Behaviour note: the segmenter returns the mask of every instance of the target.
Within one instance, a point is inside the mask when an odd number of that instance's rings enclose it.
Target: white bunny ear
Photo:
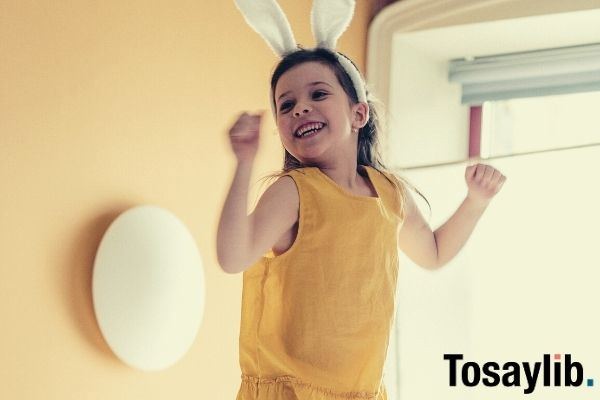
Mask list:
[[[281,57],[285,54],[296,50],[296,43],[289,23],[281,8],[275,0],[235,0],[236,5],[243,15],[246,21],[256,32],[260,34],[277,55]]]
[[[334,50],[338,39],[349,25],[352,18],[355,6],[355,0],[313,0],[313,5],[311,13],[311,23],[313,35],[317,43],[317,47],[323,47]]]

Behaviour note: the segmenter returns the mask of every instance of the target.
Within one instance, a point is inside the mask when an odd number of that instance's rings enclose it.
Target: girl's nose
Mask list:
[[[298,117],[303,114],[310,112],[311,108],[307,105],[298,105],[294,111],[294,116],[297,117]]]

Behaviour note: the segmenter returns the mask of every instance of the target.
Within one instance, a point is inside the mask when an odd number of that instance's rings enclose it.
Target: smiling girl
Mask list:
[[[360,102],[356,87],[335,53],[327,49],[318,48],[310,50],[301,49],[285,56],[275,69],[271,83],[272,106],[285,155],[283,169],[261,197],[252,213],[247,215],[248,186],[259,141],[262,114],[242,114],[229,131],[230,144],[237,159],[235,174],[221,214],[217,236],[218,261],[225,273],[243,273],[242,312],[240,334],[240,361],[242,380],[237,399],[310,399],[388,399],[382,372],[394,317],[399,248],[419,266],[431,269],[438,268],[450,261],[464,245],[493,196],[500,190],[506,177],[492,167],[480,164],[467,167],[465,175],[468,191],[464,201],[446,223],[433,232],[416,206],[406,182],[383,166],[377,147],[379,133],[376,113],[371,100]]]

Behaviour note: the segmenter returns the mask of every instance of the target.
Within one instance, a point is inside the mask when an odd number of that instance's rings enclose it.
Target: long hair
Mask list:
[[[431,206],[423,194],[405,178],[390,170],[384,165],[380,151],[379,135],[382,130],[382,121],[380,117],[380,102],[373,97],[367,90],[367,101],[369,108],[369,119],[366,125],[358,130],[357,164],[371,167],[381,172],[395,188],[401,199],[402,215],[404,215],[405,196],[406,196],[404,185],[413,189],[426,201],[431,212]],[[290,69],[305,62],[318,62],[330,68],[334,73],[338,81],[352,104],[358,103],[358,97],[351,79],[339,62],[336,56],[332,51],[323,48],[307,49],[300,49],[285,56],[276,66],[271,79],[271,98],[275,99],[275,88],[281,76]],[[284,155],[283,166],[281,170],[265,176],[261,179],[274,179],[283,175],[291,170],[308,167],[287,151],[284,146]]]

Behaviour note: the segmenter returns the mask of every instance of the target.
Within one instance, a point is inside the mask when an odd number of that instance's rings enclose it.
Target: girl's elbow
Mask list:
[[[239,257],[231,256],[218,255],[217,257],[219,265],[223,271],[229,274],[237,274],[244,271],[249,267],[250,263],[244,259]]]
[[[419,266],[426,270],[432,271],[436,270],[440,268],[440,266],[432,264],[420,264]]]
[[[442,263],[439,259],[435,258],[434,259],[426,260],[425,262],[425,260],[420,263],[419,262],[419,266],[427,270],[437,270],[441,268],[445,263]]]
[[[225,252],[217,250],[217,260],[218,264],[222,270],[226,273],[231,274],[235,274],[239,272],[239,266],[237,262],[233,260],[231,256]]]
[[[231,263],[224,262],[219,260],[218,263],[221,268],[225,273],[230,274],[235,274],[240,273],[241,269],[238,265]]]

